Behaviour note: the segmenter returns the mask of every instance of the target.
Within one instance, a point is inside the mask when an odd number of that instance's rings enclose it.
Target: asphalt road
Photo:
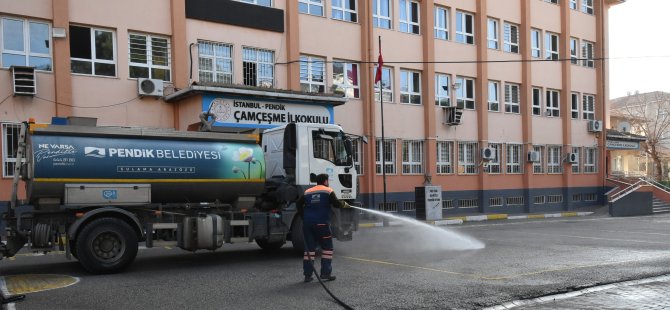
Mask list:
[[[629,218],[614,218],[602,216],[518,221],[496,221],[450,226],[446,229],[472,236],[486,243],[485,249],[457,251],[435,246],[445,240],[412,227],[394,227],[361,229],[351,242],[335,242],[334,274],[339,278],[326,284],[340,298],[356,309],[474,309],[501,304],[508,301],[535,297],[602,284],[670,274],[670,214]],[[51,274],[69,275],[80,279],[79,283],[63,288],[28,294],[26,300],[15,304],[16,309],[246,309],[338,309],[336,305],[317,283],[302,283],[301,259],[293,255],[290,243],[277,253],[269,255],[253,244],[228,245],[215,252],[190,253],[177,249],[141,249],[136,260],[123,274],[96,276],[85,273],[75,261],[67,261],[63,255],[34,256],[23,254],[12,260],[0,260],[0,275]]]

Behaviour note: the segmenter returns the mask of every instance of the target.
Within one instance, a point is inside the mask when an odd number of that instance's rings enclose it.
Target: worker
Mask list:
[[[303,233],[307,247],[305,250],[303,260],[304,282],[309,282],[313,281],[313,263],[316,252],[317,243],[322,249],[321,258],[321,270],[320,279],[327,281],[332,281],[336,279],[332,274],[333,240],[330,225],[330,207],[341,208],[347,208],[352,207],[345,202],[338,200],[333,190],[328,187],[329,174],[318,174],[316,178],[317,185],[306,190],[303,196],[299,198],[297,203],[298,213],[302,215],[303,221]]]

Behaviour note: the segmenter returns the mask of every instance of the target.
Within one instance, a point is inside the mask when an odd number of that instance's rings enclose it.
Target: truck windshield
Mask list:
[[[317,131],[312,132],[313,149],[314,157],[326,160],[332,162],[336,165],[341,166],[347,166],[348,164],[347,160],[348,156],[344,143],[344,137],[339,132]]]

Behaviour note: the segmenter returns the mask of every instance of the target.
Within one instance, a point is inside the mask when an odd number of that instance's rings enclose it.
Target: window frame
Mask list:
[[[458,175],[477,175],[479,172],[478,165],[479,157],[478,150],[479,143],[472,141],[458,141]]]
[[[589,68],[595,68],[594,51],[595,53],[595,44],[592,42],[586,40],[582,40],[581,48],[582,54],[582,66]]]
[[[577,0],[570,0],[569,5],[570,9],[574,10],[578,10],[578,4]]]
[[[545,59],[550,60],[560,60],[560,37],[558,34],[551,32],[545,32]]]
[[[373,0],[373,27],[383,29],[393,29],[393,21],[392,17],[393,13],[393,9],[391,0],[377,0]],[[383,1],[387,4],[388,10],[388,15],[382,15],[382,6],[379,4]],[[388,26],[382,26],[382,21],[388,22]]]
[[[542,58],[542,31],[538,29],[532,28],[531,31],[531,57],[534,58]]]
[[[582,119],[587,120],[595,120],[595,95],[589,94],[582,94]]]
[[[581,173],[580,165],[581,165],[583,160],[582,157],[582,147],[578,147],[572,146],[571,149],[571,153],[577,153],[578,155],[578,159],[579,159],[577,164],[572,164],[571,170],[573,174]]]
[[[553,89],[548,89],[545,91],[546,97],[545,95],[546,104],[547,117],[560,117],[560,91]],[[556,94],[556,96],[553,95]]]
[[[333,60],[332,65],[332,82],[331,87],[334,93],[337,93],[338,88],[342,88],[344,94],[346,98],[360,98],[360,68],[359,64],[354,62],[343,60]],[[343,78],[342,79],[343,83],[336,83],[335,74],[335,66],[341,64],[343,68],[342,69]],[[350,82],[348,78],[349,66],[353,72],[355,67],[356,76],[356,80],[354,82]],[[345,78],[344,74],[347,74],[347,78]]]
[[[118,76],[117,55],[116,31],[108,29],[75,24],[73,24],[68,26],[71,27],[86,28],[89,30],[90,46],[91,57],[90,59],[70,57],[71,65],[71,74],[80,75],[102,77],[107,77],[114,78]],[[111,34],[112,40],[112,60],[101,59],[97,59],[97,51],[95,37],[96,32],[107,32]],[[91,73],[72,72],[72,65],[74,61],[91,63]],[[99,63],[101,64],[114,65],[114,75],[108,75],[96,74],[95,65]],[[70,46],[74,40],[70,34]],[[71,35],[71,28],[68,29]],[[147,61],[149,58],[147,55]]]
[[[11,139],[13,140],[15,137],[17,146],[19,141],[18,140],[20,135],[21,123],[7,122],[2,122],[0,125],[0,133],[3,137],[0,137],[2,144],[2,178],[14,178],[14,169],[17,162],[16,154],[12,157],[10,157],[9,145],[11,144],[13,148],[14,143],[9,140],[9,133],[8,129],[10,126],[13,130],[17,130],[16,136],[12,135]],[[23,161],[25,162],[25,157]]]
[[[458,102],[462,102],[462,108],[469,110],[475,110],[476,106],[475,79],[463,76],[457,76],[456,81],[457,85],[459,82],[461,86],[456,91],[456,107],[461,107]],[[468,98],[468,93],[467,88],[471,84],[472,90],[470,91],[472,96]]]
[[[443,6],[435,5],[434,10],[434,38],[447,41],[450,40],[449,32],[450,12],[449,8]],[[444,11],[443,19],[440,18],[440,11]],[[440,36],[439,33],[444,33],[444,37]]]
[[[242,2],[255,5],[267,7],[274,7],[273,4],[273,0],[266,0],[270,2],[269,5],[266,5],[259,2],[263,0],[236,0],[234,1]]]
[[[547,154],[546,159],[547,159],[546,164],[548,174],[563,174],[562,155],[562,146],[558,145],[546,145]]]
[[[496,19],[488,17],[487,22],[487,46],[489,49],[498,50],[500,49],[499,38],[499,21]]]
[[[500,112],[500,84],[502,84],[498,81],[489,80],[488,83],[488,111],[493,112]]]
[[[312,15],[313,16],[324,17],[325,15],[325,7],[324,0],[298,0],[298,12],[302,14]],[[315,8],[320,8],[321,11],[320,14],[316,14],[311,11]],[[306,8],[306,11],[303,11],[303,8]]]
[[[506,143],[506,174],[523,174],[523,144],[519,143]]]
[[[200,82],[227,83],[232,84],[234,79],[233,45],[228,43],[210,41],[206,40],[198,40],[198,76]],[[227,72],[224,70],[218,70],[217,61],[229,62],[231,71]],[[230,55],[229,57],[216,55],[216,49],[217,47],[229,49]],[[202,59],[210,59],[212,62],[212,70],[206,70],[202,69]],[[212,45],[213,55],[206,55],[202,54],[202,47],[207,44]],[[203,72],[212,74],[212,81],[203,81]],[[223,74],[223,81],[218,81],[218,75]],[[229,82],[226,82],[227,78]]]
[[[579,39],[574,37],[570,37],[570,58],[571,64],[576,65],[580,64],[579,63],[578,57],[579,59],[578,50],[580,45],[579,43]]]
[[[520,114],[521,110],[520,109],[520,96],[521,84],[516,83],[505,82],[505,113],[516,114]],[[514,99],[516,94],[516,100]]]
[[[153,73],[153,69],[167,70],[165,76],[169,79],[162,79],[165,81],[170,82],[172,77],[173,70],[171,68],[172,63],[171,58],[171,38],[166,36],[154,35],[146,33],[134,32],[128,32],[128,50],[129,56],[128,60],[129,76],[130,79],[147,78],[152,79],[156,79]],[[142,36],[145,40],[146,48],[144,56],[146,57],[146,63],[138,63],[132,61],[131,44],[132,36]],[[153,54],[154,50],[153,47],[153,38],[166,40],[167,53],[166,58],[167,64],[166,66],[160,65],[154,65]],[[131,77],[131,67],[147,68],[148,73],[148,77]]]
[[[598,149],[593,147],[585,147],[583,148],[584,156],[584,162],[583,173],[589,173],[593,174],[594,173],[598,173]]]
[[[326,89],[326,79],[327,75],[326,66],[326,58],[317,56],[302,54],[304,55],[300,55],[300,79],[301,91],[310,93],[325,93]],[[319,65],[321,72],[321,81],[314,80],[315,75],[314,71],[315,65]],[[312,91],[312,89],[315,85],[318,89],[316,92]],[[308,79],[302,79],[305,75]],[[304,86],[307,86],[308,90],[305,90]]]
[[[267,88],[274,88],[275,84],[275,52],[274,50],[258,48],[249,46],[243,46],[243,55],[242,59],[243,71],[243,84],[249,86]],[[247,69],[245,69],[245,63],[250,63],[255,64],[253,85],[247,83],[253,77],[247,77]],[[272,68],[271,72],[273,76],[269,77],[266,75],[260,76],[264,66],[268,66]],[[262,53],[270,53],[265,57],[269,57],[271,62],[264,61],[263,57],[258,57]],[[252,51],[254,55],[254,59],[248,59],[247,57]],[[263,85],[263,82],[270,80],[270,85]]]
[[[383,87],[382,92],[385,96],[384,98],[390,97],[390,100],[384,100],[384,103],[394,103],[393,82],[393,71],[392,67],[382,66],[382,76],[381,83],[374,83],[375,93],[375,101],[380,103],[379,90],[379,84],[382,84]],[[377,63],[375,66],[373,73],[377,73]],[[387,80],[387,83],[384,82]]]
[[[384,168],[390,167],[390,171],[387,171],[386,174],[396,175],[397,173],[396,163],[397,141],[396,139],[388,138],[384,138],[384,154],[383,158],[384,162]],[[379,147],[381,138],[376,138],[375,143],[375,169],[376,175],[382,175],[383,173],[381,169],[381,162],[380,160],[381,156],[380,152],[381,148]],[[389,159],[387,162],[387,152],[389,152]],[[386,148],[386,144],[390,144],[390,147]]]
[[[502,163],[501,161],[503,148],[503,144],[501,143],[488,143],[488,147],[494,149],[495,151],[495,158],[492,160],[488,161],[487,166],[487,172],[490,174],[502,174]]]
[[[519,25],[510,23],[505,21],[503,30],[504,38],[504,44],[503,51],[510,53],[519,54],[520,52],[519,44],[520,40],[519,33]],[[514,31],[516,34],[516,39],[513,35]]]
[[[545,169],[544,161],[545,155],[545,146],[543,145],[533,145],[533,151],[538,152],[539,152],[540,156],[539,157],[539,161],[535,162],[532,163],[533,169],[533,173],[536,174],[543,174],[546,172]]]
[[[542,88],[536,87],[532,87],[531,92],[532,114],[532,115],[537,116],[542,116],[542,97],[543,99],[542,92]]]
[[[582,8],[581,12],[584,13],[591,15],[594,15],[595,11],[594,8],[594,4],[593,0],[582,0]]]
[[[10,16],[0,16],[0,62],[1,68],[10,68],[12,65],[5,65],[3,59],[5,54],[24,57],[24,62],[21,66],[31,66],[30,57],[43,58],[48,58],[49,62],[48,70],[43,69],[39,69],[35,66],[35,71],[48,72],[53,72],[53,51],[52,28],[52,24],[48,22],[32,19],[22,18]],[[22,22],[22,29],[23,51],[20,51],[6,48],[4,43],[5,25],[5,20],[18,21]],[[31,24],[41,24],[47,26],[48,50],[48,53],[31,52],[31,39],[32,35],[30,29]]]
[[[404,33],[417,34],[417,35],[421,34],[420,29],[420,6],[419,2],[411,0],[399,0],[399,31]],[[406,20],[403,19],[403,13],[405,14]],[[414,12],[416,12],[416,16],[412,16]],[[416,10],[413,8],[416,7]]]
[[[436,174],[441,175],[445,175],[454,174],[454,141],[443,140],[445,141],[436,141],[436,150],[437,154],[436,159]]]
[[[579,120],[579,108],[580,104],[579,100],[580,94],[577,92],[572,92],[571,95],[571,118],[575,120]]]
[[[403,104],[422,105],[421,84],[421,72],[419,71],[407,69],[400,69],[400,103]],[[418,102],[414,102],[413,98],[418,98]],[[418,82],[415,83],[415,79],[418,77]],[[406,82],[403,81],[407,81],[407,85],[402,85]],[[418,90],[414,88],[418,85]],[[407,101],[403,100],[407,97]]]
[[[402,140],[401,147],[401,157],[402,175],[416,175],[423,174],[424,168],[424,140]]]
[[[451,106],[451,75],[442,73],[435,73],[435,106],[447,107]],[[447,85],[442,85],[443,80],[440,78],[446,78],[446,84]],[[447,86],[445,90],[443,86]]]
[[[333,19],[347,22],[358,23],[358,11],[357,13],[358,5],[358,0],[351,2],[354,6],[354,9],[346,8],[346,0],[341,0],[340,3],[341,4],[339,7],[335,5],[335,1],[331,1],[331,18]],[[342,16],[341,19],[335,16],[336,12],[341,12]],[[350,15],[350,19],[345,18]]]
[[[475,45],[475,29],[474,14],[463,11],[457,10],[456,15],[456,42],[471,45]],[[467,32],[468,26],[468,21],[470,21],[471,32]],[[459,32],[459,28],[461,29]]]

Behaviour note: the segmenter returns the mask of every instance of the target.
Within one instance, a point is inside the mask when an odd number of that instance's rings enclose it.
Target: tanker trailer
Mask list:
[[[156,246],[176,246],[189,251],[214,250],[227,243],[255,241],[262,249],[275,250],[291,239],[296,249],[302,251],[302,235],[290,234],[302,228],[293,203],[310,183],[309,174],[329,172],[334,179],[355,180],[355,169],[351,169],[351,147],[344,134],[332,125],[313,124],[289,125],[269,131],[268,137],[281,136],[280,144],[291,145],[285,155],[283,149],[271,148],[272,154],[267,162],[268,146],[260,147],[258,135],[232,134],[209,132],[185,132],[157,129],[24,124],[22,129],[18,157],[25,157],[25,164],[17,165],[11,206],[4,218],[7,227],[6,242],[0,249],[4,256],[13,256],[27,241],[33,251],[49,251],[59,248],[66,251],[66,256],[77,258],[84,269],[93,273],[117,272],[128,266],[136,257],[140,240],[149,248]],[[356,213],[349,210],[337,210],[335,230],[340,240],[350,240],[352,231],[356,229]],[[321,149],[310,145],[322,137],[332,145],[332,155],[342,150],[334,147],[335,136],[344,146],[343,161],[324,161]],[[26,184],[27,200],[20,204],[16,197],[19,174]],[[348,199],[355,199],[353,183],[335,183]],[[302,137],[297,134],[303,130],[316,131],[317,140],[311,135]],[[301,164],[299,160],[314,162],[313,166]],[[338,175],[346,171],[347,176]]]

